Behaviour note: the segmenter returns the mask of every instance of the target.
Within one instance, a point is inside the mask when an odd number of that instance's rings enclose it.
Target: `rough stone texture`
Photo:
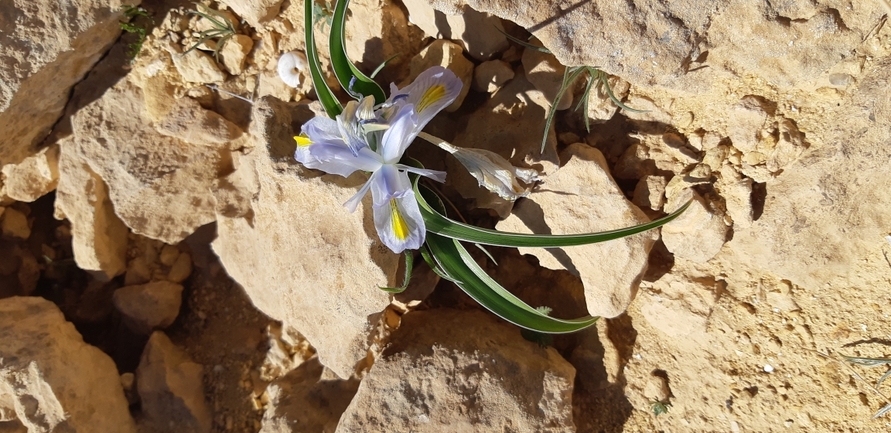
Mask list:
[[[85,343],[72,324],[66,321],[61,311],[49,301],[35,297],[14,297],[0,300],[0,407],[12,408],[14,413],[6,412],[5,416],[16,420],[32,432],[136,432],[135,424],[130,415],[114,362],[98,349]]]
[[[175,320],[182,304],[182,296],[183,286],[165,281],[159,281],[142,285],[125,287],[115,290],[113,297],[113,302],[117,310],[123,315],[125,324],[133,331],[138,334],[149,335],[152,331],[170,326]]]
[[[522,338],[519,329],[500,321],[488,313],[476,310],[466,311],[440,309],[405,314],[401,328],[393,334],[391,343],[361,382],[358,392],[342,417],[336,432],[380,432],[403,431],[428,432],[480,432],[503,431],[532,432],[575,432],[572,416],[571,402],[575,369],[552,348],[543,348]]]
[[[569,5],[560,2],[479,0],[429,0],[433,7],[447,14],[457,13],[464,5],[515,22],[530,31],[566,65],[599,66],[611,74],[620,76],[637,85],[660,85],[687,92],[706,88],[718,77],[754,75],[783,87],[815,78],[843,59],[851,57],[883,13],[879,7],[859,8],[842,6],[831,0],[820,0],[812,4],[800,2],[774,2],[763,0],[725,3],[702,0],[663,2],[656,0],[636,0],[628,2],[579,2]],[[791,12],[800,4],[806,4],[807,13]]]
[[[462,87],[458,96],[452,104],[445,108],[446,111],[451,112],[455,111],[460,107],[469,91],[474,69],[474,64],[465,58],[461,46],[446,40],[435,40],[411,60],[409,82],[413,80],[424,71],[434,66],[442,66],[451,70],[462,82]]]
[[[230,276],[242,285],[255,306],[270,317],[299,330],[317,350],[322,363],[344,379],[351,376],[357,363],[365,358],[369,348],[369,332],[374,328],[378,314],[389,304],[389,296],[377,287],[394,285],[399,256],[393,254],[378,239],[370,212],[371,196],[367,195],[355,213],[350,213],[342,206],[366,180],[363,174],[357,173],[347,179],[334,175],[324,175],[305,169],[292,159],[295,146],[292,125],[301,121],[294,117],[299,104],[286,104],[273,98],[264,98],[255,103],[250,133],[257,145],[249,155],[236,161],[236,171],[221,183],[218,204],[218,237],[212,245]]]
[[[657,211],[662,209],[662,207],[665,203],[665,195],[666,181],[664,177],[660,176],[646,176],[639,181],[634,190],[632,201],[637,206]]]
[[[870,281],[871,275],[886,275],[888,265],[876,247],[888,233],[887,212],[891,191],[882,185],[891,183],[891,173],[885,164],[891,156],[887,143],[891,121],[891,105],[886,97],[879,97],[891,80],[887,61],[877,63],[864,80],[847,109],[840,103],[836,111],[825,114],[828,130],[823,134],[826,145],[815,151],[810,151],[767,185],[763,214],[746,229],[736,231],[727,248],[727,255],[788,280],[796,285],[818,289],[828,286],[857,288],[881,283]],[[866,270],[876,266],[884,270],[877,274]],[[863,258],[866,250],[875,256],[875,260]],[[850,131],[862,131],[852,139]]]
[[[587,115],[591,123],[602,123],[607,121],[612,118],[619,109],[615,102],[610,97],[604,85],[596,85],[588,95],[588,110]],[[609,76],[607,80],[610,90],[619,101],[623,101],[628,95],[631,87],[630,83],[616,76]],[[634,106],[628,108],[634,109]]]
[[[648,222],[646,216],[626,199],[610,176],[601,152],[578,142],[570,146],[561,155],[561,159],[566,161],[565,165],[548,177],[545,186],[517,204],[511,216],[496,225],[498,230],[513,232],[557,234],[589,233],[628,227]],[[558,249],[520,248],[521,252],[536,255],[544,267],[552,269],[566,269],[580,276],[584,284],[588,310],[593,316],[614,317],[622,313],[635,296],[641,277],[647,266],[648,256],[656,235],[650,232],[602,243]]]
[[[241,18],[245,20],[253,27],[258,28],[262,27],[262,24],[267,22],[273,18],[279,13],[283,0],[221,0],[221,3],[225,4],[238,14]]]
[[[395,54],[400,55],[391,61],[378,77],[378,81],[384,83],[401,81],[405,78],[406,66],[411,57],[408,53],[418,53],[423,46],[424,38],[420,30],[410,25],[402,8],[389,0],[352,0],[349,6],[350,12],[349,29],[346,33],[345,47],[349,57],[366,70],[372,70]],[[319,51],[327,49],[327,45],[319,45]]]
[[[666,206],[667,210],[673,211],[692,198],[693,202],[689,208],[680,216],[662,227],[662,239],[667,249],[677,257],[683,258],[699,263],[704,263],[717,255],[727,240],[729,228],[724,222],[723,215],[715,210],[704,198],[694,191],[682,193],[669,192],[669,200]]]
[[[253,46],[253,40],[247,35],[237,34],[228,40],[220,51],[220,57],[224,66],[231,75],[240,75],[243,71],[246,58]]]
[[[473,88],[478,91],[492,93],[505,84],[505,83],[513,78],[515,74],[508,63],[501,60],[486,61],[477,66],[474,71]]]
[[[553,128],[549,131],[544,152],[541,152],[541,142],[548,104],[542,93],[534,88],[521,72],[499,91],[467,118],[467,127],[455,137],[453,144],[463,147],[487,149],[509,159],[513,165],[521,167],[532,167],[547,173],[554,171],[560,164],[556,149],[557,139]],[[456,188],[464,198],[474,199],[477,207],[493,209],[502,217],[507,217],[513,204],[479,186],[477,181],[453,158],[447,157],[446,162],[449,169],[448,182]]]
[[[0,216],[0,232],[3,238],[14,239],[27,239],[31,234],[31,228],[28,221],[27,215],[11,207],[6,209]]]
[[[557,61],[553,54],[547,53],[532,49],[525,49],[521,57],[523,66],[527,80],[535,86],[535,88],[542,92],[549,103],[553,104],[562,86],[566,68]],[[572,106],[573,100],[573,91],[569,91],[564,92],[557,106],[557,110],[564,110]]]
[[[282,378],[271,383],[267,391],[270,402],[264,415],[260,433],[289,433],[294,432],[317,433],[330,433],[334,431],[341,416],[355,394],[359,384],[358,380],[341,380],[326,373],[318,358],[314,357],[308,360]]]
[[[240,128],[216,112],[204,109],[199,103],[189,97],[184,97],[177,100],[173,107],[161,121],[155,125],[156,130],[161,134],[179,139],[187,143],[211,146],[224,145],[228,147],[237,144],[237,140],[243,133]]]
[[[175,346],[163,332],[157,331],[151,335],[145,347],[136,374],[137,388],[149,432],[167,432],[172,424],[183,432],[209,433],[212,425],[211,414],[204,399],[204,391],[202,382],[203,368],[200,364],[192,362],[184,352]]]
[[[403,2],[409,13],[409,21],[422,29],[427,36],[440,39],[460,40],[468,54],[476,60],[483,61],[490,59],[493,55],[508,48],[508,42],[503,33],[504,29],[500,19],[489,14],[481,13],[468,7],[462,8],[455,13],[446,15],[434,9],[424,0],[408,0]]]
[[[130,82],[123,81],[106,92],[101,98],[82,109],[73,119],[75,141],[63,150],[63,154],[69,152],[83,160],[108,186],[108,194],[120,219],[136,233],[171,244],[181,241],[198,227],[214,220],[214,200],[210,189],[214,181],[226,167],[225,150],[187,143],[160,134],[150,127],[142,100],[142,92]]]
[[[63,112],[71,87],[82,79],[119,35],[120,0],[78,0],[62,3],[51,0],[33,1],[5,1],[0,5],[0,51],[3,60],[0,64],[0,131],[4,131],[0,143],[0,165],[15,164],[32,154]],[[138,0],[129,4],[139,4]]]
[[[5,194],[11,198],[19,201],[32,202],[55,189],[58,182],[58,167],[59,145],[52,145],[29,157],[17,164],[10,164],[3,166],[2,171],[4,178],[3,186]]]
[[[70,140],[65,140],[62,145],[59,165],[60,177],[55,200],[55,218],[60,219],[66,218],[71,222],[72,245],[75,261],[80,269],[100,271],[109,279],[124,272],[126,267],[127,227],[115,213],[105,182],[94,172],[83,158],[72,150],[77,145]]]
[[[225,80],[225,74],[220,70],[215,61],[211,56],[199,50],[196,49],[183,54],[172,52],[171,55],[174,65],[184,81],[199,84],[219,82]]]

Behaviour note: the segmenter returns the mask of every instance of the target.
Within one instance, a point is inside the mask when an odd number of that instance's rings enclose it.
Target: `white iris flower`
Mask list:
[[[415,168],[399,163],[405,151],[433,116],[453,102],[461,91],[462,83],[451,71],[442,67],[433,67],[421,73],[413,83],[401,90],[394,88],[388,101],[375,110],[372,97],[365,97],[360,102],[350,101],[337,118],[315,117],[302,126],[300,136],[295,137],[298,146],[294,157],[307,167],[346,177],[358,170],[371,172],[371,176],[362,188],[345,205],[352,213],[368,191],[372,192],[375,227],[382,242],[394,252],[399,253],[407,249],[418,249],[424,243],[426,230],[408,174],[410,172],[444,182],[445,172]]]

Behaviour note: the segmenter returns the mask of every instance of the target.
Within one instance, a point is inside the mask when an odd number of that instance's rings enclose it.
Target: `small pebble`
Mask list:
[[[766,364],[763,369],[765,373],[771,373],[774,371],[774,367],[768,364]]]

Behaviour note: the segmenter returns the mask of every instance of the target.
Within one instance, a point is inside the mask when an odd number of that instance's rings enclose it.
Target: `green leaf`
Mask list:
[[[575,332],[593,325],[598,318],[590,316],[569,320],[553,318],[533,308],[506,290],[485,273],[473,259],[467,250],[456,240],[437,235],[433,233],[427,233],[427,244],[436,263],[442,269],[449,279],[455,281],[459,288],[484,307],[500,317],[518,326],[541,333],[566,333]]]
[[[583,67],[569,67],[565,68],[563,79],[559,90],[554,100],[549,109],[541,144],[541,153],[543,153],[545,149],[547,141],[548,133],[553,124],[557,109],[562,98],[573,82],[584,72],[585,72],[587,67],[581,66]]]
[[[526,48],[531,49],[545,53],[551,54],[550,50],[544,47],[538,46],[525,41],[523,41],[507,33],[503,30],[497,26],[492,26],[498,31],[504,35],[508,39]]]
[[[329,37],[329,47],[332,67],[338,80],[343,88],[354,97],[358,94],[365,96],[374,96],[376,105],[385,102],[386,97],[382,88],[375,82],[358,69],[348,57],[344,43],[345,39],[345,28],[346,16],[349,0],[338,0],[335,6],[332,25]],[[355,76],[355,82],[351,83]]]
[[[595,72],[591,72],[591,74],[597,77],[601,81],[602,85],[608,96],[616,106],[627,111],[638,113],[643,113],[648,111],[644,110],[634,109],[629,107],[622,103],[614,94],[608,81],[609,76],[604,72],[598,69],[594,68]]]
[[[370,78],[374,78],[388,63],[399,56],[399,53],[397,53],[384,60],[370,75]]]
[[[413,258],[414,260],[413,252],[408,250],[404,252],[405,266],[405,272],[402,286],[396,287],[379,287],[379,289],[389,293],[396,294],[401,293],[406,290],[410,281],[412,273],[413,267]]]
[[[342,106],[336,98],[325,80],[320,64],[317,51],[314,40],[312,16],[312,10],[313,0],[304,0],[304,17],[306,52],[308,65],[314,88],[319,100],[329,117],[333,118],[340,114],[343,110]]]
[[[651,222],[627,228],[596,233],[565,235],[528,234],[504,232],[481,228],[449,219],[429,204],[428,197],[438,200],[433,192],[427,187],[420,188],[416,180],[415,185],[415,194],[428,231],[446,237],[464,241],[488,245],[508,247],[533,247],[554,248],[583,245],[617,239],[646,231],[663,225],[676,218],[690,206],[692,200],[688,202],[679,209],[664,217]]]

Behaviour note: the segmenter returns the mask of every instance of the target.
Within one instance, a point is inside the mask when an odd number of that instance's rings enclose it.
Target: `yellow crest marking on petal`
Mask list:
[[[438,101],[442,99],[446,96],[446,90],[445,86],[441,84],[437,84],[427,89],[421,98],[417,105],[417,112],[420,113],[424,111],[428,107]]]
[[[294,138],[298,146],[303,147],[309,146],[313,143],[306,135],[302,134],[298,136],[295,136]]]
[[[396,199],[390,199],[391,223],[393,232],[399,240],[404,241],[409,235],[409,229],[407,224],[398,209]]]

